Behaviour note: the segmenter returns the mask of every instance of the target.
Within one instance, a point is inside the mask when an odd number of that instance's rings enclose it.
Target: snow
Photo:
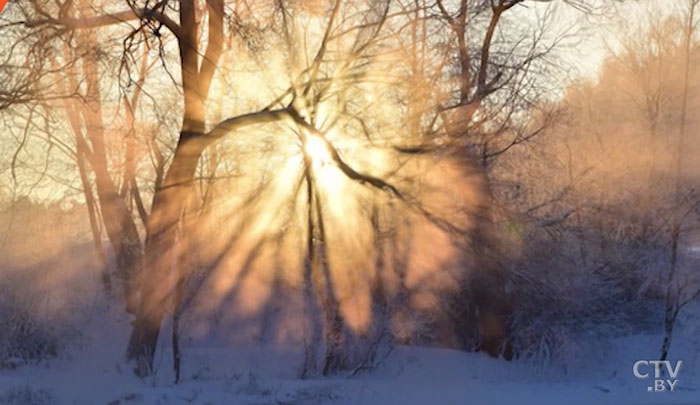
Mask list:
[[[679,377],[679,389],[672,393],[650,393],[645,390],[650,381],[636,379],[632,372],[632,364],[639,359],[655,360],[661,336],[642,335],[625,337],[611,343],[603,358],[578,359],[577,366],[567,371],[536,367],[524,359],[508,362],[493,359],[479,353],[470,353],[434,348],[398,347],[378,370],[350,378],[345,375],[304,380],[297,379],[301,358],[301,348],[291,346],[252,344],[235,346],[191,344],[185,348],[184,366],[185,376],[179,384],[173,384],[167,347],[157,354],[157,372],[155,377],[138,379],[121,363],[129,326],[129,319],[117,310],[106,307],[94,312],[86,330],[85,343],[45,365],[28,366],[0,372],[0,393],[27,386],[38,392],[43,390],[50,395],[52,404],[245,404],[254,405],[277,404],[427,404],[431,405],[468,404],[694,404],[700,403],[700,344],[691,336],[679,335],[674,342],[671,360],[684,360]]]
[[[52,285],[52,291],[62,297],[72,297],[77,301],[55,307],[61,312],[72,311],[81,336],[58,357],[43,364],[0,370],[0,404],[83,404],[88,405],[171,404],[302,405],[328,404],[369,405],[403,404],[408,405],[519,404],[700,404],[700,327],[697,323],[700,304],[689,306],[675,334],[669,361],[682,360],[677,391],[651,394],[646,388],[653,382],[634,378],[632,367],[637,360],[658,360],[662,336],[647,334],[621,337],[611,342],[599,342],[600,350],[570,361],[565,370],[523,359],[508,362],[490,358],[484,354],[425,347],[397,347],[377,370],[352,377],[340,375],[302,380],[298,378],[302,359],[302,348],[294,345],[247,343],[225,343],[210,336],[184,342],[183,380],[175,385],[170,361],[168,324],[165,325],[156,362],[156,376],[143,379],[135,377],[123,361],[131,320],[116,302],[108,303],[95,292],[99,289],[97,272],[91,277],[79,277],[86,272],[71,262],[72,276],[65,276]]]

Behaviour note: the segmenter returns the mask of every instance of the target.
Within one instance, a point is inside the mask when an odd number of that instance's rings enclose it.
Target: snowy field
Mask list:
[[[302,380],[298,377],[303,358],[302,347],[253,343],[225,344],[212,337],[188,340],[184,345],[183,378],[175,385],[172,369],[168,324],[164,327],[156,359],[156,375],[142,380],[134,376],[123,361],[131,319],[117,303],[107,303],[99,292],[98,273],[90,270],[90,262],[77,260],[79,253],[69,252],[52,261],[51,271],[42,271],[41,275],[29,272],[25,280],[40,280],[52,293],[46,299],[53,314],[73,314],[60,322],[74,325],[74,332],[66,337],[70,342],[57,355],[41,363],[0,369],[0,404],[25,405],[56,404],[115,405],[138,404],[203,404],[268,405],[362,404],[371,405],[400,404],[415,405],[502,404],[700,404],[700,325],[695,324],[698,305],[689,307],[679,322],[669,357],[673,365],[682,360],[674,392],[653,393],[647,391],[653,380],[653,368],[644,366],[638,371],[649,372],[652,378],[642,379],[634,377],[633,366],[637,360],[657,360],[662,339],[660,324],[658,335],[640,334],[598,343],[595,353],[581,353],[564,367],[523,359],[508,362],[491,358],[484,354],[425,347],[397,347],[376,370],[351,376],[346,374]]]
[[[492,359],[482,354],[430,348],[398,347],[377,370],[351,377],[340,375],[334,377],[304,380],[297,379],[302,356],[300,350],[290,347],[251,345],[244,347],[186,347],[184,363],[185,376],[179,384],[174,384],[167,349],[158,355],[158,371],[155,377],[142,380],[123,369],[122,357],[128,330],[128,320],[113,311],[102,309],[95,312],[82,344],[49,363],[0,371],[0,402],[12,404],[246,404],[253,405],[296,404],[417,404],[700,404],[700,344],[690,336],[677,336],[670,360],[683,360],[676,392],[650,393],[646,390],[651,381],[634,378],[632,367],[634,362],[641,359],[655,360],[660,336],[637,336],[620,339],[602,351],[603,357],[579,359],[574,370],[535,367],[525,360],[506,362]],[[103,323],[108,318],[117,319],[110,323]]]

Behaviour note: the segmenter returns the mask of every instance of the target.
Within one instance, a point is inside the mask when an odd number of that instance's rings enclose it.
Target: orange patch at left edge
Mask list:
[[[10,0],[0,0],[0,13],[1,13],[8,2]]]

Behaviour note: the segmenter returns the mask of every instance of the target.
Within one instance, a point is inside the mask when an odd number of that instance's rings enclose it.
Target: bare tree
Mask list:
[[[337,211],[344,208],[368,231],[373,256],[363,266],[376,273],[371,279],[373,318],[384,324],[401,311],[393,309],[428,291],[459,285],[458,299],[474,299],[478,307],[480,346],[490,354],[510,356],[508,314],[512,303],[505,291],[507,282],[492,225],[495,212],[489,209],[491,189],[486,177],[491,161],[540,134],[553,121],[551,111],[545,111],[536,126],[522,117],[541,96],[532,75],[558,42],[546,43],[538,26],[533,41],[524,42],[508,32],[506,15],[523,1],[461,1],[456,13],[446,4],[421,1],[329,1],[315,8],[297,1],[250,2],[145,0],[96,4],[26,2],[20,7],[24,14],[16,26],[63,40],[62,45],[77,45],[77,55],[57,55],[69,72],[64,94],[75,88],[86,108],[65,104],[85,195],[92,218],[99,211],[121,272],[127,275],[127,302],[136,315],[126,355],[141,376],[151,373],[163,319],[172,312],[176,376],[180,376],[179,317],[217,265],[232,251],[245,250],[241,273],[250,271],[264,250],[298,236],[304,241],[302,267],[305,296],[310,307],[321,312],[306,341],[325,344],[322,373],[370,368],[376,349],[355,354],[346,349],[359,341],[374,343],[391,333],[379,330],[379,340],[352,329],[336,284],[343,265],[341,236],[358,230],[338,221]],[[150,86],[164,93],[178,94],[178,129],[169,146],[143,134],[138,137],[152,155],[155,176],[150,207],[142,200],[152,192],[138,183],[138,160],[132,140],[140,120],[155,120],[152,115],[136,113],[145,96],[155,105],[167,98],[147,91],[151,61],[161,62],[164,80]],[[113,56],[120,53],[122,71],[136,90],[117,99],[127,127],[121,168],[116,176],[105,134],[109,92],[99,81],[114,79],[109,69],[101,69],[94,56],[99,50]],[[425,228],[445,239],[446,250],[459,252],[459,265],[449,265],[436,277],[409,287],[409,254],[419,229]],[[233,222],[238,234],[214,243],[203,222],[216,220],[218,176],[242,177],[247,172],[261,173],[260,180],[232,182],[242,203],[230,204],[241,212]],[[244,66],[243,59],[270,79],[260,92],[235,108],[223,106],[238,95],[225,94],[228,66]],[[410,309],[430,323],[461,322],[471,314],[460,313],[448,322],[436,311]],[[286,178],[281,168],[261,165],[263,158],[287,158],[297,164]],[[334,182],[349,194],[345,208],[332,196]],[[102,47],[98,41],[107,36],[119,38],[123,48]],[[280,64],[264,60],[272,46],[281,48]],[[388,215],[404,217],[404,226],[381,224]],[[281,179],[293,179],[283,193],[273,193]],[[318,358],[309,354],[306,371],[313,374]],[[422,341],[409,331],[396,340]],[[145,224],[145,242],[139,236],[138,217]],[[255,232],[263,221],[267,220],[266,232]],[[171,60],[167,53],[177,51],[179,59]],[[381,162],[372,161],[371,154],[381,154]],[[94,176],[94,198],[88,177]],[[223,109],[235,112],[224,120]],[[383,233],[395,233],[386,243]],[[93,228],[95,241],[101,234]],[[281,231],[268,231],[279,224]]]
[[[670,259],[665,296],[664,329],[664,339],[662,344],[660,360],[666,360],[671,345],[674,327],[680,310],[688,303],[700,295],[700,289],[689,298],[683,293],[684,287],[679,286],[676,280],[681,234],[681,230],[687,217],[688,213],[679,203],[684,200],[683,183],[683,158],[686,139],[686,121],[689,107],[690,71],[692,55],[691,51],[697,22],[699,0],[687,0],[687,7],[683,29],[683,70],[682,89],[677,147],[675,154],[675,191],[674,200],[676,205],[673,210],[670,231]]]

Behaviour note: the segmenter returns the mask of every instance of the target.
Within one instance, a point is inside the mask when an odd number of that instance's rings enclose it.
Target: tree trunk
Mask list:
[[[117,263],[117,275],[123,280],[124,296],[127,311],[133,313],[136,309],[138,297],[135,285],[142,266],[142,250],[141,241],[134,220],[110,175],[104,137],[105,128],[102,113],[102,101],[97,62],[93,54],[83,57],[82,68],[85,79],[88,99],[87,106],[80,111],[86,128],[86,136],[90,143],[91,149],[80,132],[80,125],[74,126],[78,146],[83,152],[84,157],[89,155],[88,160],[95,176],[95,187],[106,232],[115,254]],[[86,50],[94,49],[97,45],[98,41],[94,32],[90,32],[78,43]]]
[[[508,280],[506,270],[498,258],[503,256],[499,249],[500,244],[493,230],[493,208],[485,203],[480,206],[475,214],[476,223],[467,240],[469,251],[465,263],[470,263],[472,268],[461,285],[455,316],[465,323],[466,327],[458,324],[456,332],[462,344],[473,344],[473,337],[477,337],[476,347],[462,347],[466,349],[482,350],[491,356],[497,358],[501,356],[507,360],[511,360],[514,354],[511,340],[510,319],[514,304],[514,297],[508,293],[506,287]],[[492,194],[486,174],[482,173],[483,178],[482,193],[487,198],[486,202],[491,201]]]
[[[193,179],[199,158],[204,148],[203,143],[198,141],[199,133],[182,132],[172,163],[162,187],[156,190],[147,228],[146,248],[145,252],[146,270],[142,279],[141,296],[127,351],[127,359],[136,362],[136,375],[145,376],[153,371],[153,362],[162,321],[170,305],[171,298],[179,281],[172,279],[183,273],[173,271],[178,265],[177,239],[178,227],[183,212],[192,195],[193,187]]]

